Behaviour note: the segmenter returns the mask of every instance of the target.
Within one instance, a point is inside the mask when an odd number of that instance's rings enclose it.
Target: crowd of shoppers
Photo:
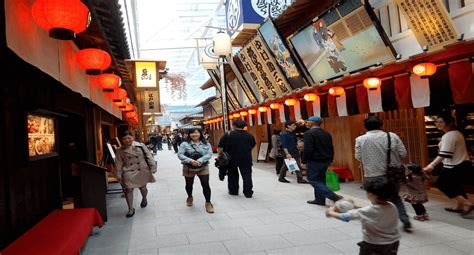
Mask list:
[[[463,135],[455,129],[453,116],[448,115],[437,118],[436,126],[445,133],[439,145],[439,156],[424,168],[414,164],[406,165],[406,179],[400,182],[392,180],[389,175],[389,169],[404,169],[403,159],[407,156],[407,151],[401,139],[395,133],[383,131],[383,121],[375,116],[370,116],[363,121],[367,132],[355,139],[355,158],[360,161],[364,177],[363,186],[372,205],[343,212],[332,207],[326,210],[326,215],[343,221],[360,220],[363,231],[363,240],[359,242],[360,254],[397,254],[400,237],[397,218],[403,223],[403,229],[407,232],[412,232],[412,225],[405,209],[402,198],[413,206],[416,214],[413,218],[420,221],[430,220],[429,215],[423,204],[429,200],[424,185],[436,165],[443,164],[443,169],[437,182],[438,188],[447,196],[457,201],[455,207],[444,208],[448,211],[459,213],[465,218],[473,219],[474,207],[463,188],[463,184],[474,184],[474,172],[468,156]],[[310,183],[314,190],[314,198],[306,203],[325,206],[328,199],[336,203],[344,198],[330,190],[326,185],[326,173],[334,160],[334,149],[331,134],[322,128],[323,119],[315,115],[303,122],[298,123],[291,121],[284,123],[285,131],[275,128],[272,135],[270,157],[276,160],[275,170],[279,181],[285,183],[290,182],[285,178],[288,167],[284,159],[295,159],[299,169],[307,168],[307,182],[300,170],[295,171],[298,183]],[[173,146],[183,166],[182,171],[185,181],[185,190],[187,194],[186,205],[193,206],[193,185],[195,176],[199,177],[205,200],[205,208],[208,213],[214,213],[214,207],[211,201],[211,189],[209,183],[209,161],[213,154],[208,134],[198,129],[191,129],[185,135],[173,130],[173,135],[165,137],[169,146]],[[123,186],[129,211],[126,216],[131,218],[135,212],[133,205],[133,188],[139,188],[142,195],[141,207],[147,207],[147,194],[146,183],[155,182],[153,175],[156,170],[156,163],[146,146],[135,141],[132,135],[127,131],[121,135],[123,145],[117,151],[116,167],[118,180]],[[239,195],[239,172],[243,181],[243,195],[251,199],[253,195],[252,166],[252,151],[256,144],[255,138],[247,131],[247,123],[241,119],[233,120],[233,130],[224,134],[220,139],[218,145],[218,159],[225,154],[228,160],[226,167],[228,195]],[[297,127],[304,127],[302,139],[304,145],[298,145],[298,136],[296,131]]]

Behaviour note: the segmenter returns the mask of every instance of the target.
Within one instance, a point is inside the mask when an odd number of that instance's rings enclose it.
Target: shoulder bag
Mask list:
[[[183,155],[193,160],[197,160],[203,156],[200,152],[197,151],[194,144],[190,144],[194,151],[190,153],[186,151]],[[203,165],[199,166],[194,166],[191,164],[186,164],[188,167],[193,168],[200,168],[208,162],[203,162]]]
[[[143,145],[137,146],[135,147],[138,147],[142,150],[144,158],[145,161],[150,171],[152,171],[152,169],[148,161],[148,158],[146,153],[143,147],[142,146]]]
[[[391,141],[389,132],[386,132],[387,134],[388,143],[387,158],[386,162],[387,170],[386,174],[388,181],[398,184],[404,183],[406,180],[405,172],[405,168],[403,165],[399,166],[390,166],[391,148]]]
[[[227,152],[230,146],[230,132],[226,132],[225,134],[226,140],[225,147],[224,147],[222,152],[219,156],[216,162],[219,166],[220,167],[225,167],[229,165],[231,157],[229,153]]]

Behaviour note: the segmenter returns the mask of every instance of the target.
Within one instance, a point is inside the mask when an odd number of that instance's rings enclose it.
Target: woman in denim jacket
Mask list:
[[[183,174],[186,183],[185,188],[188,195],[186,202],[187,206],[193,206],[193,198],[192,193],[194,180],[194,176],[197,175],[200,180],[206,202],[205,206],[207,213],[214,213],[214,209],[210,200],[211,196],[211,190],[209,184],[209,161],[212,156],[212,146],[208,143],[206,141],[202,133],[199,129],[191,129],[188,133],[188,138],[180,144],[178,152],[178,157],[183,165]]]

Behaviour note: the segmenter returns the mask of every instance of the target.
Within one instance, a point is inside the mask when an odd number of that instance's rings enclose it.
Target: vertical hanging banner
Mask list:
[[[220,95],[221,91],[221,84],[220,84],[218,76],[215,70],[207,70],[208,74],[211,78],[212,81],[214,82],[216,89]]]
[[[234,108],[234,110],[242,108],[241,104],[240,103],[237,99],[234,92],[229,84],[230,83],[226,83],[227,95],[228,100],[230,101]]]
[[[412,30],[417,40],[421,46],[428,46],[428,51],[433,51],[442,49],[446,45],[456,42],[458,37],[457,32],[447,11],[441,0],[419,0],[415,1],[411,0],[396,0],[394,1],[402,11]]]
[[[244,47],[238,55],[240,60],[251,77],[258,90],[264,101],[270,98],[269,94],[266,89],[263,83],[264,83],[257,75],[255,70],[254,70],[252,65],[251,62],[252,61],[249,57],[246,52],[246,47]]]
[[[258,55],[264,66],[263,68],[265,72],[271,79],[276,86],[276,90],[279,92],[278,97],[288,94],[292,91],[292,89],[279,67],[278,67],[274,58],[269,51],[261,36],[257,34],[252,41],[252,43],[256,49],[258,53]]]
[[[281,93],[278,88],[274,86],[274,85],[270,79],[271,76],[268,74],[262,60],[260,59],[258,55],[258,50],[254,47],[255,36],[250,42],[244,49],[248,56],[257,76],[259,76],[259,77],[263,84],[268,94],[271,99],[279,97]]]
[[[240,86],[249,100],[252,105],[254,105],[258,103],[258,101],[255,95],[252,91],[250,87],[245,80],[243,76],[238,69],[233,60],[233,58],[230,58],[229,65],[234,73],[238,81]]]
[[[144,97],[144,113],[153,113],[160,112],[160,105],[159,94],[157,90],[152,90],[154,91],[145,90],[147,91],[143,91]]]

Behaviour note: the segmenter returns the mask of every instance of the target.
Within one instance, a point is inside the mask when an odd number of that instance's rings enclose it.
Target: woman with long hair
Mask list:
[[[197,175],[200,180],[206,202],[205,206],[207,213],[214,213],[214,209],[211,200],[211,190],[209,184],[209,161],[212,156],[212,147],[206,140],[200,129],[190,129],[187,138],[180,144],[178,152],[178,157],[183,165],[183,175],[185,179],[185,187],[188,197],[186,201],[187,206],[193,206],[193,198],[192,193],[193,189],[194,177]]]

